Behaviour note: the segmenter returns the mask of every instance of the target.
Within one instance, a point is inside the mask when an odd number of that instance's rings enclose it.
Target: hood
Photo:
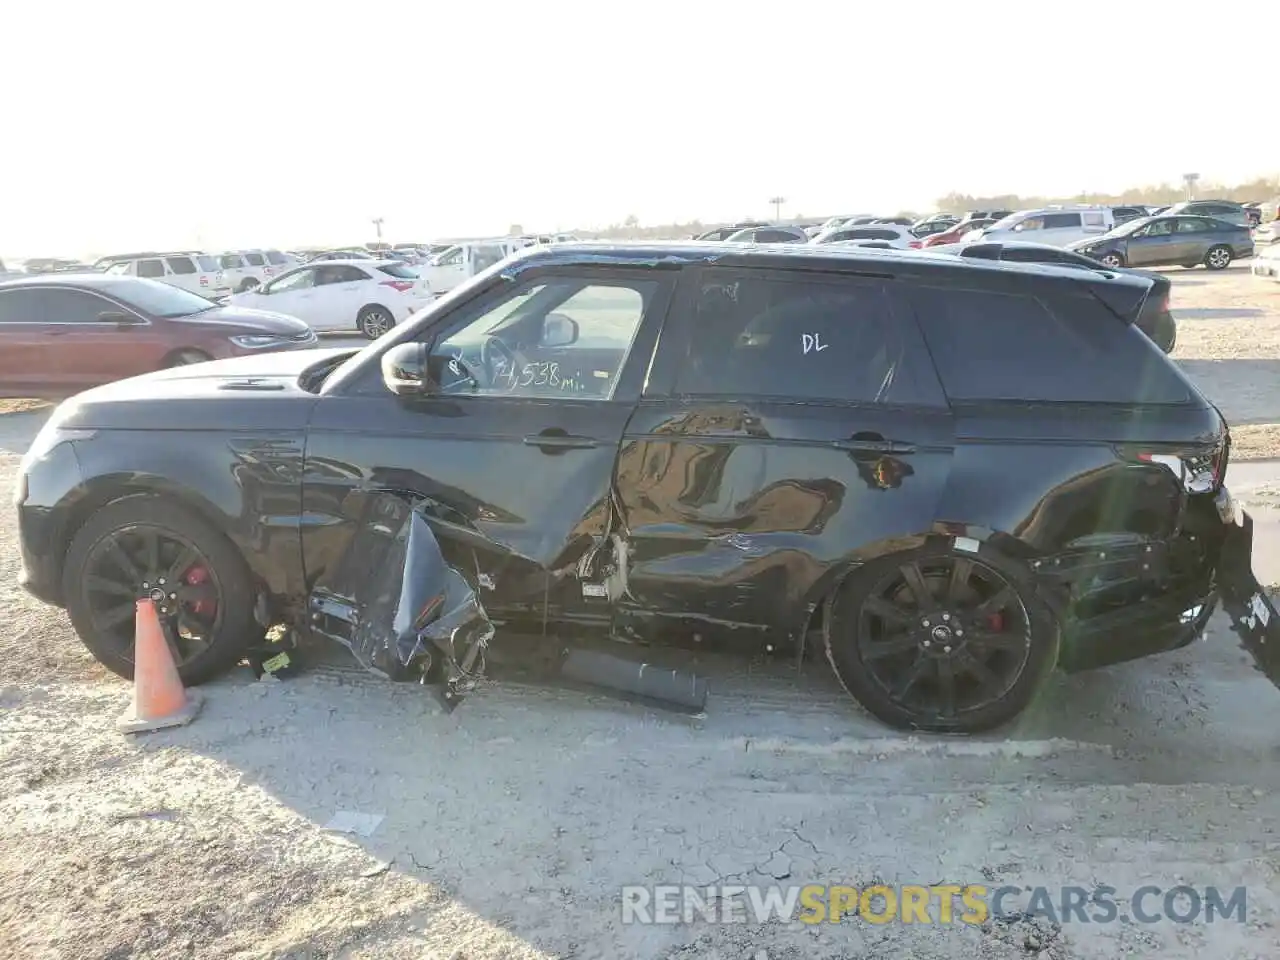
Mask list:
[[[298,384],[303,372],[357,352],[349,347],[283,351],[175,367],[121,380],[88,390],[62,403],[55,415],[63,427],[91,429],[165,429],[262,432],[277,429],[302,429],[317,396]]]
[[[1065,245],[1065,249],[1076,252],[1110,243],[1114,239],[1108,234],[1096,235],[1070,242]]]
[[[301,319],[280,313],[243,306],[234,302],[187,317],[170,318],[170,322],[185,324],[198,324],[205,327],[225,329],[228,334],[257,333],[291,337],[303,335],[310,329]]]

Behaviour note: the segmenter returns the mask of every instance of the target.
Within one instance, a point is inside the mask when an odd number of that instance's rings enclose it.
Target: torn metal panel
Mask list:
[[[401,498],[386,495],[380,498],[382,521],[366,525],[356,537],[352,549],[366,561],[379,554],[381,561],[367,564],[363,582],[345,604],[331,597],[317,597],[312,604],[317,614],[346,620],[349,629],[325,631],[346,645],[362,665],[396,678],[437,676],[443,682],[446,705],[453,706],[472,690],[484,671],[484,652],[495,631],[468,577],[447,563],[420,505],[412,507]],[[394,526],[386,521],[393,517],[401,521]]]

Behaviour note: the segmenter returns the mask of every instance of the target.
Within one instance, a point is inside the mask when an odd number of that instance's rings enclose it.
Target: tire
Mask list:
[[[1165,354],[1169,354],[1173,352],[1176,347],[1177,337],[1177,333],[1176,322],[1171,319],[1168,321],[1167,326],[1162,326],[1158,331],[1158,338],[1157,343]]]
[[[1232,258],[1232,254],[1230,248],[1224,245],[1215,245],[1208,250],[1205,255],[1204,262],[1205,266],[1211,270],[1221,270],[1225,269],[1230,265]]]
[[[241,293],[251,291],[260,285],[257,279],[251,277],[243,279],[237,291]]]
[[[957,552],[947,543],[877,558],[857,570],[837,588],[825,625],[825,646],[829,662],[845,690],[876,718],[897,729],[955,733],[978,733],[1009,723],[1031,703],[1058,661],[1061,626],[1037,593],[1031,576],[1023,565],[984,548],[977,554]],[[881,626],[888,622],[878,614],[885,604],[901,613],[881,592],[884,584],[896,580],[908,566],[920,571],[925,588],[935,595],[950,589],[948,572],[967,562],[970,575],[962,579],[964,592],[976,601],[993,602],[1007,590],[1009,600],[997,610],[982,612],[982,603],[936,604],[934,610],[915,609],[906,615],[905,633],[877,646],[862,629],[880,619]],[[909,690],[898,696],[888,687],[881,663],[909,675],[924,663],[925,674],[913,683],[936,688],[941,699],[944,663],[951,677],[953,713],[908,702]],[[985,698],[981,671],[998,682],[991,685],[997,694]],[[961,688],[968,692],[977,685],[977,696],[960,697]],[[865,656],[874,650],[899,652]],[[1014,630],[1005,629],[1012,613]],[[998,629],[991,617],[1001,617]]]
[[[368,305],[361,310],[358,315],[358,324],[361,332],[367,339],[374,340],[391,330],[395,325],[395,318],[388,309],[379,305]]]
[[[255,592],[249,570],[234,545],[205,519],[176,503],[154,495],[133,495],[109,504],[90,517],[72,539],[63,568],[62,587],[71,624],[93,656],[109,670],[126,679],[133,679],[132,644],[127,638],[132,632],[132,617],[114,633],[99,628],[90,596],[95,590],[89,583],[98,569],[93,560],[114,535],[151,531],[173,535],[195,550],[217,594],[217,611],[205,647],[189,646],[193,654],[177,664],[183,684],[196,685],[215,678],[235,665],[242,657],[249,642],[263,633],[254,616]],[[117,599],[121,605],[133,603],[126,595]],[[155,576],[143,570],[149,584]],[[162,555],[159,567],[169,559]]]
[[[211,361],[212,357],[202,351],[194,349],[183,349],[171,354],[164,365],[165,368],[169,368]]]
[[[1121,254],[1114,252],[1110,252],[1100,257],[1100,262],[1104,265],[1113,268],[1119,268],[1124,266],[1124,259]]]

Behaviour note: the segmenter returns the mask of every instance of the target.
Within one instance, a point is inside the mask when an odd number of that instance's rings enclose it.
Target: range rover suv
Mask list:
[[[1017,717],[1055,666],[1074,671],[1165,652],[1196,640],[1220,600],[1259,666],[1275,677],[1275,612],[1250,571],[1251,523],[1223,486],[1230,436],[1220,413],[1134,325],[1150,289],[1148,279],[1078,269],[828,246],[729,247],[711,242],[646,245],[568,244],[533,248],[493,266],[363,349],[291,352],[166,370],[90,390],[57,409],[24,459],[16,495],[27,589],[66,610],[84,643],[109,669],[130,677],[135,598],[156,602],[187,683],[208,680],[239,660],[249,639],[275,623],[330,637],[407,675],[472,682],[485,667],[484,647],[549,638],[555,643],[716,644],[826,658],[849,693],[888,725],[935,731],[982,731]]]

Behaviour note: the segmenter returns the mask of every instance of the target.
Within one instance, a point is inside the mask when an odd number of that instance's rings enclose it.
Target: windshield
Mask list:
[[[995,230],[1006,230],[1010,229],[1026,218],[1021,214],[1016,213],[1009,215],[990,224],[990,229]]]
[[[1110,231],[1106,236],[1117,237],[1128,236],[1152,222],[1156,218],[1150,217],[1141,217],[1127,221]]]
[[[455,254],[460,251],[461,248],[457,246],[451,246],[440,252],[430,259],[429,263],[434,266],[438,266]]]
[[[172,319],[213,309],[217,305],[195,294],[167,284],[152,280],[139,278],[105,288],[111,295],[142,312],[156,317]]]

